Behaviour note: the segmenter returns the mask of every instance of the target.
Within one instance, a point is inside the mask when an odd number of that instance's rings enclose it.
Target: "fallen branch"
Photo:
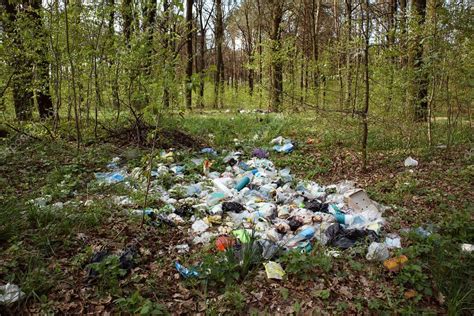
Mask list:
[[[15,131],[28,137],[30,137],[36,140],[41,140],[41,139],[37,137],[27,133],[23,131],[18,129],[11,125],[7,123],[4,123],[5,125]]]

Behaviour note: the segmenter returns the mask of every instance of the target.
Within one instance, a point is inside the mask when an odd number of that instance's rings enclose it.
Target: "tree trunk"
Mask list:
[[[185,89],[186,107],[191,110],[192,104],[192,83],[193,61],[193,46],[192,42],[193,36],[193,15],[192,17],[193,0],[186,0],[186,47],[187,55],[186,72]]]
[[[122,24],[123,29],[123,33],[125,37],[125,41],[128,47],[130,44],[131,35],[132,17],[132,0],[123,0],[122,3],[122,10],[123,26]]]
[[[40,59],[36,66],[37,81],[39,82],[39,85],[36,97],[37,97],[37,101],[40,118],[44,119],[52,117],[54,112],[52,100],[50,92],[50,81],[49,74],[50,64],[47,57],[47,46],[45,32],[41,18],[40,12],[41,8],[41,0],[35,0],[31,2],[32,8],[30,14],[35,30],[36,39],[42,42],[37,51],[37,53]]]
[[[365,42],[364,49],[364,66],[365,70],[364,74],[365,88],[364,108],[362,118],[363,129],[362,138],[362,168],[364,172],[367,168],[367,152],[368,130],[368,116],[369,108],[370,92],[369,69],[369,38],[370,34],[369,29],[370,25],[369,10],[369,0],[366,0],[365,5],[365,18],[364,41]]]
[[[272,74],[271,87],[271,97],[270,110],[276,112],[280,110],[281,101],[283,89],[283,66],[281,56],[279,56],[281,48],[281,24],[283,16],[283,9],[282,5],[281,0],[274,0],[270,1],[272,10],[272,27],[270,36],[271,42],[272,40],[271,47],[272,52],[271,65]]]
[[[197,13],[199,17],[199,28],[200,26],[199,37],[198,61],[197,65],[199,76],[199,89],[198,104],[200,108],[204,108],[204,104],[203,99],[204,101],[205,75],[205,71],[204,73],[205,66],[206,36],[206,27],[204,23],[203,10],[204,0],[199,0],[197,7]]]
[[[350,107],[352,96],[352,49],[351,44],[352,38],[352,0],[345,0],[346,6],[346,28],[347,36],[345,45],[346,49],[345,51],[346,55],[346,88],[345,99],[344,103],[347,108]]]
[[[427,118],[428,100],[427,102],[428,90],[428,80],[426,72],[424,69],[423,54],[423,45],[419,35],[417,37],[414,55],[413,65],[415,76],[415,80],[414,84],[415,90],[414,96],[415,116],[415,121],[422,122],[426,122]],[[413,9],[419,25],[421,33],[423,31],[426,14],[426,0],[413,0]]]
[[[215,34],[216,38],[216,70],[215,81],[214,94],[215,92],[214,107],[216,108],[222,105],[222,95],[220,96],[221,92],[223,92],[224,70],[224,65],[222,48],[224,37],[223,17],[222,6],[222,0],[215,0],[216,13],[216,17],[215,26],[216,30]]]

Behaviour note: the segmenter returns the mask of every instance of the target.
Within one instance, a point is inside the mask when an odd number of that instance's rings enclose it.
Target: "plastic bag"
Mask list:
[[[268,280],[269,279],[273,279],[282,280],[284,275],[286,274],[285,272],[279,263],[272,261],[271,261],[262,264],[264,265]]]

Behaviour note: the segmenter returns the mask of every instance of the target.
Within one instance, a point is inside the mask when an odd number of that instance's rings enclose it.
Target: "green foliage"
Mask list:
[[[241,289],[237,286],[233,285],[231,286],[227,286],[223,296],[223,303],[224,303],[226,307],[233,309],[231,310],[239,311],[243,311],[245,306],[246,306],[245,296],[243,295]]]
[[[254,233],[249,234],[250,240],[248,243],[241,243],[239,249],[228,247],[224,252],[220,252],[209,254],[205,254],[202,258],[202,263],[198,270],[204,277],[203,282],[208,285],[220,287],[221,286],[230,286],[237,282],[241,282],[247,278],[255,269],[260,267],[263,260],[261,256],[261,248],[257,241],[256,237]]]
[[[128,313],[134,315],[141,315],[145,316],[150,315],[167,315],[169,314],[166,309],[166,307],[158,303],[152,301],[141,296],[139,292],[135,291],[130,297],[124,298],[120,298],[114,301],[117,306],[121,312]]]
[[[320,277],[322,273],[328,273],[332,268],[332,257],[326,255],[321,246],[317,246],[310,253],[303,253],[299,250],[290,251],[284,254],[280,259],[283,264],[288,275],[304,280],[314,280]]]
[[[97,279],[97,283],[99,291],[104,294],[107,293],[117,294],[121,292],[119,285],[119,279],[126,274],[126,270],[120,268],[120,262],[118,256],[108,256],[100,262],[92,263],[88,265],[88,268],[98,273]]]

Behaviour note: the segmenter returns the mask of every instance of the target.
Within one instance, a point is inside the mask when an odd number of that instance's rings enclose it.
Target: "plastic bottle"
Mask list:
[[[288,241],[287,247],[289,248],[293,248],[297,246],[300,242],[305,241],[310,239],[314,236],[316,232],[314,227],[307,227],[299,232],[299,233]]]
[[[223,183],[223,179],[219,178],[215,179],[213,179],[213,183],[214,185],[218,190],[222,192],[227,196],[231,196],[232,194],[231,190]]]
[[[250,183],[253,176],[253,175],[257,173],[259,171],[256,169],[254,170],[252,170],[251,173],[248,173],[244,176],[241,179],[234,187],[237,191],[240,191]]]

